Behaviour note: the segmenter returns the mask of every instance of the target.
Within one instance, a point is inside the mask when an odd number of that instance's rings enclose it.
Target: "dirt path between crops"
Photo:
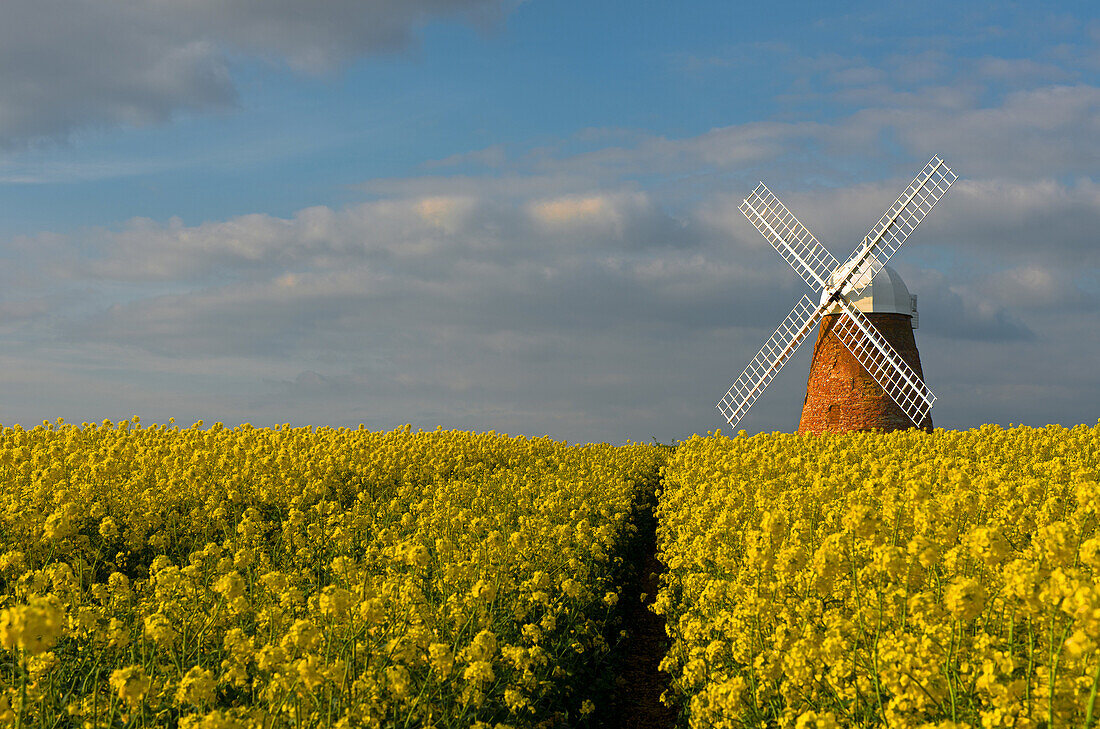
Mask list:
[[[619,671],[614,694],[599,724],[607,729],[672,729],[676,722],[675,711],[659,702],[662,692],[668,688],[668,675],[659,671],[658,666],[668,647],[664,618],[655,614],[649,609],[659,589],[659,576],[665,569],[656,556],[655,518],[650,512],[639,519],[639,546],[633,581],[624,587],[626,639],[620,648]],[[643,593],[645,597],[644,604],[640,598]]]

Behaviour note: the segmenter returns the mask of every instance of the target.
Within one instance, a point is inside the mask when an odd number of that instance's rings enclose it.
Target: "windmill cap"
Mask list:
[[[908,289],[901,277],[894,269],[884,265],[877,275],[861,291],[850,290],[843,295],[858,310],[868,313],[894,313],[910,316],[914,314],[913,303]],[[840,307],[834,304],[825,314],[839,313]],[[843,273],[839,271],[829,277],[828,283],[832,285],[835,277],[839,277]]]

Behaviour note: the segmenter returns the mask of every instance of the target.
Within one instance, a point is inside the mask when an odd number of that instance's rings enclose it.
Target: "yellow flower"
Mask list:
[[[147,637],[163,647],[171,646],[174,642],[178,635],[169,618],[162,613],[154,613],[146,618],[144,622],[144,632]]]
[[[467,681],[476,686],[483,686],[491,682],[495,679],[495,674],[493,670],[492,665],[489,661],[479,660],[475,660],[468,665],[463,673],[463,678]]]
[[[149,690],[151,685],[151,680],[145,673],[141,666],[132,665],[121,669],[114,670],[110,676],[109,683],[115,690],[120,698],[132,706],[138,705]]]
[[[347,613],[353,601],[353,596],[351,592],[343,588],[332,585],[326,587],[319,597],[319,605],[322,611],[328,616],[339,619],[344,617]]]
[[[276,595],[282,593],[286,588],[288,584],[286,576],[280,572],[276,571],[265,573],[260,579],[261,582],[269,592]]]
[[[266,645],[255,654],[256,663],[259,669],[263,671],[273,671],[283,664],[286,660],[286,653],[282,647],[274,645]]]
[[[55,653],[51,651],[34,655],[27,661],[27,667],[32,680],[36,681],[46,674],[52,671],[58,665],[59,661]]]
[[[175,698],[177,704],[188,704],[197,706],[212,702],[214,698],[215,683],[213,673],[196,665],[191,668],[181,680]]]
[[[820,712],[810,710],[800,714],[795,724],[796,729],[839,729],[839,725],[834,714],[828,711]]]
[[[43,653],[51,648],[64,631],[65,613],[57,597],[52,595],[45,597],[32,597],[29,604],[19,605],[0,611],[0,646],[10,650],[21,649],[33,654]]]
[[[225,574],[215,582],[214,589],[223,595],[227,600],[231,601],[244,595],[246,585],[244,579],[238,572],[234,570]]]
[[[296,665],[296,670],[299,678],[303,684],[309,691],[313,691],[319,686],[324,683],[324,676],[321,671],[321,665],[319,657],[315,655],[309,655],[299,660]]]
[[[369,625],[374,625],[381,622],[385,616],[384,606],[382,600],[378,598],[370,598],[360,603],[360,613],[365,622]]]
[[[108,640],[110,645],[119,648],[125,648],[130,644],[131,638],[131,634],[129,625],[118,618],[112,617],[109,623],[107,633]]]
[[[246,569],[254,563],[255,557],[255,552],[249,548],[242,548],[235,553],[233,559],[234,566],[238,569]]]
[[[119,532],[117,524],[112,517],[105,517],[100,523],[98,530],[100,535],[107,539],[113,539],[118,536]]]
[[[471,595],[480,602],[487,603],[492,603],[496,596],[496,586],[490,582],[483,580],[478,580],[471,589]]]
[[[298,428],[150,427],[133,420],[26,430],[0,427],[0,470],[14,487],[0,494],[0,571],[4,641],[47,648],[22,629],[20,608],[52,593],[60,610],[59,629],[72,625],[63,647],[11,658],[29,669],[28,702],[67,709],[73,725],[103,724],[111,704],[70,672],[81,663],[108,665],[116,722],[155,722],[167,704],[178,704],[180,729],[234,729],[269,722],[274,708],[290,709],[301,725],[371,726],[393,723],[430,723],[459,714],[500,718],[515,710],[528,725],[535,707],[564,712],[559,699],[574,690],[587,654],[606,652],[608,607],[622,593],[614,578],[637,526],[631,520],[641,499],[651,497],[664,451],[648,446],[579,445],[495,434]],[[233,693],[233,707],[214,711],[221,685]],[[0,688],[0,701],[10,705],[18,692],[9,681]],[[148,670],[116,660],[140,655]],[[13,720],[0,704],[0,727]]]
[[[454,656],[450,645],[443,643],[432,643],[429,647],[429,662],[433,670],[441,676],[448,676],[452,669],[454,662]]]
[[[15,712],[13,711],[12,702],[6,692],[0,692],[0,722],[4,722],[6,724],[14,724],[15,716]]]
[[[384,672],[386,685],[391,694],[398,698],[403,698],[408,695],[411,685],[411,674],[405,666],[401,665],[394,665],[386,668]]]
[[[224,648],[237,660],[244,660],[253,654],[253,647],[252,640],[246,635],[242,629],[234,627],[228,630],[223,641]]]
[[[66,508],[61,509],[51,514],[46,520],[44,527],[44,534],[47,539],[52,540],[59,540],[70,536],[75,533],[76,527],[74,523],[75,509],[72,505],[67,505]]]
[[[487,630],[483,630],[476,635],[470,645],[465,649],[464,654],[469,661],[488,661],[492,659],[497,650],[497,640],[494,633]]]
[[[505,703],[511,712],[518,713],[531,705],[530,700],[523,691],[513,687],[509,687],[505,689],[504,697]]]
[[[190,715],[182,717],[179,724],[180,729],[243,729],[251,724],[238,720],[225,711],[219,710],[214,710],[204,715]]]
[[[965,578],[956,581],[947,587],[944,593],[944,603],[950,613],[960,620],[970,620],[980,615],[985,605],[986,595],[986,590],[977,580]]]
[[[108,579],[108,586],[112,593],[119,598],[124,600],[129,598],[132,593],[129,578],[124,574],[117,572],[113,572]]]
[[[25,556],[24,552],[17,550],[13,550],[0,554],[0,572],[10,572],[14,573],[25,568]]]
[[[322,638],[321,630],[311,621],[307,619],[298,619],[288,630],[284,638],[284,645],[292,645],[304,652],[312,651],[318,646]]]
[[[561,589],[565,595],[571,598],[578,598],[582,594],[583,589],[577,581],[571,578],[565,578],[561,584]]]

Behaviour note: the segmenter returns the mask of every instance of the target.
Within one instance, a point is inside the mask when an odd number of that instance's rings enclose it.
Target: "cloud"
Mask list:
[[[918,291],[922,336],[970,342],[1030,342],[1037,339],[1037,334],[1021,320],[1019,301],[1000,296],[988,296],[960,281],[952,281],[938,272],[923,271],[910,279],[913,283],[912,291]]]
[[[1100,87],[1082,84],[1073,86],[1058,85],[1009,93],[999,106],[961,109],[921,108],[880,110],[873,109],[858,113],[852,127],[872,133],[888,127],[909,150],[941,150],[967,169],[971,175],[1008,175],[1024,178],[1093,173],[1095,168],[1090,161],[1100,155]]]
[[[550,226],[566,225],[578,223],[621,223],[621,217],[612,208],[604,196],[587,196],[585,197],[569,197],[537,202],[532,207],[532,213],[541,222]]]
[[[1080,269],[1074,266],[1061,267],[1034,265],[1023,265],[993,273],[978,283],[977,290],[990,300],[1010,302],[1022,308],[1038,311],[1063,311],[1070,309],[1093,311],[1100,307],[1100,297],[1083,290],[1076,279]]]
[[[329,0],[321,4],[298,0],[195,0],[175,4],[150,0],[80,0],[59,6],[34,0],[4,0],[0,14],[0,148],[66,138],[83,129],[121,125],[139,126],[162,123],[181,112],[209,112],[233,108],[238,94],[231,74],[233,57],[256,57],[286,64],[299,72],[326,72],[358,56],[401,51],[414,43],[417,29],[436,18],[458,18],[484,28],[507,10],[508,0]]]

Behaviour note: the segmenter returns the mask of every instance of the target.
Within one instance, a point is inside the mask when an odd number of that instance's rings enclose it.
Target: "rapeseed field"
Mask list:
[[[984,428],[965,432],[938,431],[811,437],[776,434],[750,437],[695,437],[681,444],[665,468],[658,517],[659,556],[668,566],[656,607],[665,617],[673,644],[662,665],[674,677],[669,697],[682,704],[690,727],[1071,727],[1088,727],[1097,723],[1100,674],[1100,535],[1098,531],[1100,427]]]
[[[662,451],[652,446],[571,446],[550,440],[486,434],[310,428],[143,427],[136,418],[118,423],[3,428],[0,432],[0,725],[26,727],[105,727],[178,726],[182,729],[248,727],[468,727],[573,726],[583,724],[594,708],[592,672],[606,654],[619,592],[615,579],[641,490],[653,488]]]
[[[666,618],[670,643],[661,665],[672,679],[666,695],[684,727],[1087,727],[1097,724],[1100,677],[1100,427],[1010,428],[811,437],[780,434],[694,437],[671,449],[654,446],[571,446],[545,438],[404,429],[386,433],[361,429],[143,426],[135,417],[128,422],[0,428],[0,725],[24,727],[452,727],[494,729],[599,725],[610,645],[621,637],[623,574],[638,515],[657,494],[658,556],[667,566],[654,609]]]

